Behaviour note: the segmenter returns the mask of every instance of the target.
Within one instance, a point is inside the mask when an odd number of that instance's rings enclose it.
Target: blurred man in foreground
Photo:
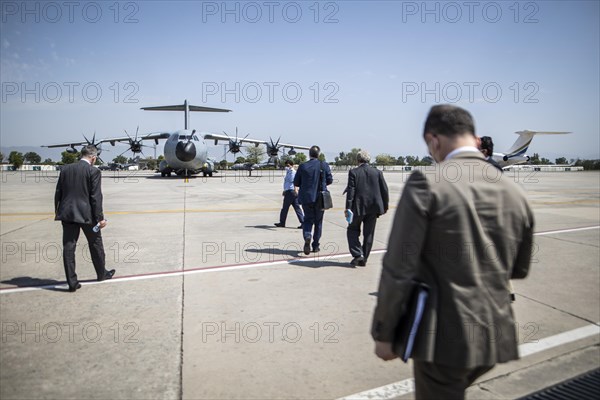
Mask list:
[[[468,386],[495,365],[518,358],[516,329],[509,294],[509,279],[525,278],[529,271],[534,223],[533,215],[523,191],[514,183],[502,176],[493,182],[486,178],[485,169],[487,162],[477,148],[474,125],[471,115],[463,109],[448,105],[439,105],[432,108],[426,120],[423,135],[430,153],[437,163],[435,175],[415,171],[406,183],[395,217],[383,266],[371,333],[376,343],[376,355],[385,360],[396,358],[393,347],[399,317],[406,308],[413,280],[426,283],[431,289],[423,319],[415,340],[413,353],[416,399],[462,399]]]

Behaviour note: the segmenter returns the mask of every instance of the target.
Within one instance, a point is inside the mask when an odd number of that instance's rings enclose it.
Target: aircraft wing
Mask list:
[[[171,134],[167,132],[158,132],[154,133],[151,133],[140,137],[135,140],[153,140],[157,141],[160,139],[168,139]],[[126,136],[124,137],[110,138],[99,141],[99,143],[109,143],[114,146],[115,142],[128,142],[133,139],[133,137]]]
[[[84,142],[71,142],[62,144],[42,145],[41,147],[53,148],[62,147],[71,147],[83,145],[87,145],[90,143],[86,141],[82,141]]]
[[[217,145],[219,141],[227,142],[231,140],[236,140],[234,137],[224,135],[208,133],[204,133],[203,136],[205,140],[214,140],[214,144]],[[244,143],[248,143],[253,144],[257,146],[262,144],[267,145],[272,144],[272,141],[259,140],[255,139],[247,138],[237,138],[237,142]],[[276,142],[278,147],[292,148],[296,149],[309,150],[311,147]]]

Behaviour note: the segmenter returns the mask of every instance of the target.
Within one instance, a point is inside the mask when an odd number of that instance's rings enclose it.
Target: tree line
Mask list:
[[[35,152],[22,153],[17,151],[11,151],[6,161],[18,169],[24,164],[61,165],[75,163],[80,157],[80,153],[70,153],[64,150],[61,154],[61,161],[55,162],[49,158],[42,161],[41,156]],[[409,155],[395,157],[386,153],[377,155],[371,163],[380,166],[427,166],[433,163],[432,157],[426,156],[422,157]],[[586,170],[600,170],[600,159],[568,159],[564,157],[556,158],[553,164],[548,158],[540,157],[538,153],[534,153],[527,164],[534,165],[560,165],[581,166]],[[259,148],[250,147],[246,149],[246,156],[239,156],[233,163],[223,160],[218,163],[222,169],[237,164],[259,164],[264,158],[265,153]],[[341,152],[335,158],[333,164],[337,166],[357,166],[357,155],[361,148],[354,148],[347,152]],[[308,160],[306,154],[300,152],[292,156],[286,154],[278,158],[281,165],[289,158],[298,165]],[[145,164],[148,169],[155,169],[164,156],[159,156],[157,160],[150,158],[139,160]],[[134,159],[121,155],[113,158],[113,163],[121,164],[134,163]],[[0,152],[0,162],[4,162],[6,156]],[[325,162],[325,157],[322,153],[318,159]],[[97,165],[102,164],[97,159]]]

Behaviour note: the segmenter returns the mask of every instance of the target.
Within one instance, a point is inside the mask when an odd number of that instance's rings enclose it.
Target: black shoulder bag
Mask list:
[[[320,162],[320,167],[319,187],[319,191],[317,197],[317,205],[320,210],[324,210],[331,209],[333,206],[331,195],[327,188],[323,188],[323,176],[325,173],[322,162]]]

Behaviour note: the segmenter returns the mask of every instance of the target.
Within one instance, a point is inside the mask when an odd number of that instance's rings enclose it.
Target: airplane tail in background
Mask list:
[[[188,129],[189,116],[189,112],[193,111],[208,112],[229,112],[232,110],[208,107],[189,105],[185,99],[184,104],[178,105],[161,106],[149,107],[142,107],[141,110],[158,111],[184,111],[184,129]]]
[[[525,154],[532,140],[535,135],[544,134],[567,134],[572,132],[564,132],[542,131],[533,131],[526,130],[522,131],[514,132],[519,135],[518,139],[515,142],[506,152],[505,154],[507,158],[511,158],[517,156],[521,156]]]

